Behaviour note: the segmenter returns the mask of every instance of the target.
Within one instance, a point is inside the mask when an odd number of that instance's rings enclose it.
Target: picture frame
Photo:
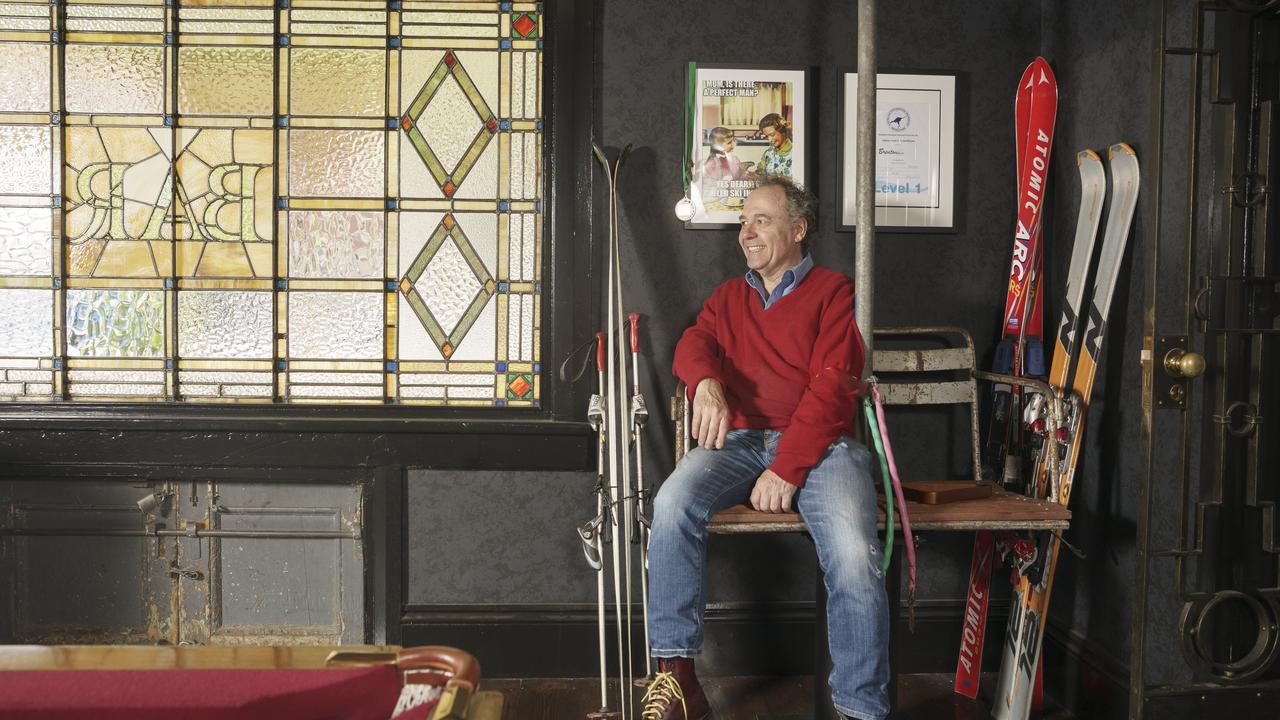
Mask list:
[[[692,88],[686,87],[686,111],[690,137],[688,143],[689,195],[695,215],[685,223],[687,229],[736,229],[744,200],[765,173],[787,175],[800,184],[809,184],[814,175],[810,158],[811,116],[811,74],[808,66],[762,65],[732,65],[692,63]]]
[[[956,150],[955,143],[957,74],[943,72],[907,71],[877,73],[876,142],[877,146],[875,223],[877,231],[908,233],[957,233],[959,210],[956,198]],[[840,167],[837,173],[837,230],[856,231],[856,191],[857,71],[842,69],[839,80]]]

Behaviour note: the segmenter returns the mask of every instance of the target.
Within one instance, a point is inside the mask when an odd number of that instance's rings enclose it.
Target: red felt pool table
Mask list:
[[[401,648],[386,646],[322,647],[103,646],[54,646],[0,645],[0,719],[63,720],[277,720],[387,720],[501,720],[503,699],[496,693],[477,692],[480,668],[474,657],[462,651],[443,647]]]

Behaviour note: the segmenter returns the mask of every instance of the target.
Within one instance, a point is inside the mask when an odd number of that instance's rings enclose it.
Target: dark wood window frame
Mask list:
[[[381,459],[392,464],[443,467],[523,467],[517,457],[538,449],[529,442],[538,437],[567,439],[575,449],[590,432],[584,418],[590,383],[561,383],[555,373],[562,359],[586,338],[590,337],[599,314],[595,307],[600,291],[594,259],[597,253],[593,235],[591,139],[598,125],[597,4],[591,0],[550,0],[545,4],[544,89],[544,224],[547,234],[544,250],[543,330],[541,344],[543,396],[540,408],[429,408],[392,405],[360,406],[264,404],[226,406],[190,405],[177,402],[137,404],[75,402],[0,404],[0,438],[8,438],[7,451],[0,451],[0,464],[66,460],[66,452],[41,441],[46,431],[178,431],[233,435],[265,433],[295,436],[317,433],[351,434],[384,440],[357,442],[350,450],[358,454],[364,444],[364,462]],[[409,449],[418,445],[407,438],[385,440],[389,435],[462,435],[506,442],[493,442],[494,452],[456,451],[474,443],[457,439],[426,453]],[[575,469],[588,461],[575,457],[556,464]],[[539,467],[546,463],[529,457],[526,466]],[[549,448],[566,449],[554,440]]]

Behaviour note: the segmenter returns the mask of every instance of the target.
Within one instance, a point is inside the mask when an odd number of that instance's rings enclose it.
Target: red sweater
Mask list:
[[[853,433],[864,357],[862,340],[854,318],[854,288],[850,277],[816,265],[795,289],[765,310],[758,293],[739,276],[719,286],[705,303],[694,325],[685,331],[676,347],[673,372],[687,384],[691,398],[700,380],[713,377],[722,383],[731,414],[730,427],[783,430],[771,470],[788,482],[802,488],[809,471],[840,436]]]

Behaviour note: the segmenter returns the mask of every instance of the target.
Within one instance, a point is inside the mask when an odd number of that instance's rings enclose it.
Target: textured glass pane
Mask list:
[[[380,11],[344,9],[340,10],[294,9],[291,16],[293,21],[353,22],[368,23],[374,23],[385,22],[385,14]]]
[[[448,388],[448,396],[455,398],[483,399],[487,398],[491,399],[495,397],[495,393],[492,386],[488,387],[452,386]]]
[[[540,154],[538,146],[538,136],[532,133],[528,133],[523,136],[525,147],[525,163],[523,175],[524,185],[524,198],[531,198],[539,197],[538,188],[539,171],[538,158]]]
[[[164,381],[164,371],[158,370],[153,371],[143,370],[96,370],[74,369],[68,372],[68,379],[74,382],[119,383],[160,383]]]
[[[178,353],[184,358],[231,358],[242,359],[271,357],[272,311],[271,293],[243,291],[183,291],[178,294]]]
[[[406,25],[404,32],[406,36],[446,37],[471,38],[498,38],[498,27],[490,25],[451,26],[433,25]]]
[[[180,7],[179,12],[180,20],[250,20],[271,23],[273,12],[270,8],[237,8],[231,7],[223,8]]]
[[[292,358],[376,359],[382,358],[384,337],[383,298],[382,293],[354,292],[290,292],[288,304],[288,337],[289,353]]]
[[[289,391],[290,396],[307,397],[382,397],[382,392],[381,386],[326,385],[296,385],[290,384]]]
[[[66,26],[69,31],[98,32],[145,33],[163,32],[164,26],[164,21],[138,20],[111,18],[68,18]]]
[[[65,47],[66,66],[66,107],[69,112],[90,113],[163,113],[164,75],[164,47],[76,45]]]
[[[470,385],[492,387],[494,383],[494,376],[490,374],[441,373],[401,373],[398,377],[401,385]]]
[[[50,356],[53,352],[53,292],[49,290],[31,289],[0,289],[0,306],[3,320],[0,324],[0,356]]]
[[[51,210],[47,208],[28,208],[0,207],[0,275],[48,275],[51,271]]]
[[[179,373],[180,383],[229,384],[255,384],[270,383],[272,379],[272,374],[268,372],[226,371],[183,371]]]
[[[69,289],[66,296],[67,310],[67,337],[68,355],[75,356],[122,357],[159,357],[163,354],[164,324],[163,291],[87,289]]]
[[[533,296],[526,294],[520,296],[521,308],[521,330],[520,334],[521,342],[521,359],[530,362],[533,358],[533,349],[532,345],[533,335]]]
[[[223,387],[223,394],[227,396],[258,397],[269,397],[272,392],[271,386],[253,385],[229,385]]]
[[[273,27],[270,21],[264,22],[227,22],[192,20],[184,20],[181,24],[183,33],[200,34],[232,34],[255,35],[268,35],[272,33]]]
[[[7,16],[42,17],[48,17],[50,13],[50,8],[46,5],[41,5],[25,3],[0,3],[0,15]]]
[[[524,111],[526,117],[532,118],[538,116],[538,100],[540,84],[538,80],[538,70],[539,62],[536,54],[531,53],[526,57],[525,76],[525,102]]]
[[[49,194],[51,190],[51,130],[46,127],[12,126],[0,126],[0,193],[29,194]]]
[[[428,265],[426,271],[415,285],[429,309],[446,334],[451,333],[470,305],[482,286],[453,239],[449,238],[444,243]]]
[[[139,396],[143,397],[150,396],[159,397],[164,395],[164,385],[109,384],[86,384],[72,383],[70,389],[71,396]]]
[[[531,214],[522,215],[523,225],[523,233],[522,280],[531,281],[535,279],[536,226],[536,217]]]
[[[451,76],[444,80],[426,107],[418,124],[428,144],[438,157],[445,169],[451,170],[457,166],[479,131],[483,126],[483,122],[456,80]]]
[[[342,23],[300,23],[296,22],[291,24],[291,29],[293,33],[301,35],[306,34],[312,35],[345,36],[384,36],[386,31],[385,23],[366,23],[362,24]]]
[[[322,372],[290,372],[289,377],[290,383],[297,384],[361,384],[382,386],[385,377],[380,373],[364,373],[356,372],[344,373]]]
[[[133,5],[107,5],[76,3],[69,3],[66,12],[67,18],[110,18],[163,20],[164,14],[164,8]]]
[[[384,134],[376,131],[342,130],[293,130],[289,136],[289,186],[291,195],[306,196],[363,197],[384,197]]]
[[[407,398],[423,398],[442,399],[445,395],[445,388],[438,386],[417,386],[413,387],[405,387],[401,388],[401,396]]]
[[[36,382],[51,383],[53,378],[51,371],[15,370],[10,369],[0,373],[7,381]]]
[[[269,48],[237,47],[184,47],[179,49],[178,64],[178,106],[181,113],[203,115],[266,116],[272,114],[273,62],[273,51]]]
[[[381,116],[385,114],[386,98],[386,52],[381,50],[310,48],[292,50],[290,84],[290,114],[334,116]]]
[[[334,211],[297,211],[289,214],[289,274],[294,277],[311,278],[381,278],[383,273],[384,215],[378,212]]]
[[[48,112],[51,107],[50,62],[51,56],[50,47],[43,44],[0,43],[0,67],[3,71],[0,75],[0,108],[16,112]]]
[[[523,198],[523,177],[525,172],[524,147],[520,135],[513,135],[510,145],[509,172],[510,192],[512,198]]]

